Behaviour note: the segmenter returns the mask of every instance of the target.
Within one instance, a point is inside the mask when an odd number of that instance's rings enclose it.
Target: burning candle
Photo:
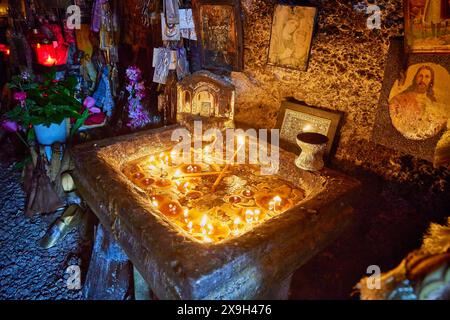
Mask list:
[[[240,197],[235,195],[236,196],[230,196],[228,199],[230,203],[235,204],[239,203],[243,200]]]
[[[167,188],[171,186],[172,184],[172,182],[170,180],[166,179],[158,179],[154,184],[156,187],[161,188]]]
[[[281,209],[282,199],[281,197],[277,195],[269,202],[269,210],[276,212],[280,210]]]
[[[144,185],[148,186],[154,183],[155,181],[154,179],[150,178],[145,178],[143,181]]]
[[[165,202],[159,205],[159,211],[165,215],[168,216],[175,217],[180,215],[183,213],[183,209],[177,202],[173,201],[168,201],[170,202]]]
[[[191,221],[187,224],[188,232],[191,233],[192,233],[193,227],[193,222]]]
[[[247,190],[244,190],[242,194],[244,195],[242,196],[249,198],[253,196],[254,194],[255,193],[251,190],[249,189],[245,189]]]
[[[251,223],[254,221],[254,211],[250,209],[247,209],[245,212],[245,216],[246,222],[250,224]]]
[[[135,173],[133,176],[135,179],[141,179],[143,176],[144,175],[140,172]]]
[[[237,236],[240,232],[239,230],[239,226],[241,223],[241,219],[238,217],[237,216],[234,220],[233,225],[233,232],[232,230],[233,235]]]
[[[182,173],[180,169],[178,169],[174,172],[173,177],[175,178],[179,178],[180,177]]]
[[[261,212],[260,209],[255,209],[254,212],[254,219],[257,223],[259,221],[261,216]]]
[[[205,213],[202,218],[200,224],[202,234],[206,234],[206,233],[205,224],[206,226],[208,219],[208,217]]]

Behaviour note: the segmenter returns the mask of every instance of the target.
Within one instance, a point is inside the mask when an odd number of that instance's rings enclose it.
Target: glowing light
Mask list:
[[[57,61],[56,59],[51,57],[52,56],[48,56],[48,57],[43,64],[47,66],[51,66],[55,65]]]
[[[182,173],[181,172],[179,169],[177,169],[174,174],[173,176],[177,178],[180,177]]]
[[[303,132],[312,132],[314,129],[314,127],[310,124],[306,124],[303,128]]]
[[[205,216],[204,214],[201,220],[201,221],[200,225],[203,229],[207,223],[208,219],[208,217],[205,213]]]

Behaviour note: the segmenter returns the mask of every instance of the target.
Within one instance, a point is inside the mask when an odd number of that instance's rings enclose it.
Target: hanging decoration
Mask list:
[[[92,97],[96,100],[96,106],[101,107],[108,117],[112,117],[112,111],[114,107],[114,102],[111,90],[110,82],[109,78],[110,68],[108,65],[104,65],[101,70],[100,80],[97,89]]]
[[[153,58],[153,66],[155,69],[154,73],[153,82],[159,83],[161,84],[165,84],[169,71],[170,66],[172,59],[172,54],[170,48],[155,48]]]

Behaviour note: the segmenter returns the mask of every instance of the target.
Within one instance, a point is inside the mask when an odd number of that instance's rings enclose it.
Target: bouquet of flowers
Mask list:
[[[128,103],[128,115],[130,120],[127,126],[134,129],[141,128],[149,124],[151,121],[149,114],[144,108],[141,100],[145,98],[145,86],[143,81],[141,81],[141,70],[134,66],[130,66],[126,71],[126,75],[129,82],[125,89],[129,92]]]

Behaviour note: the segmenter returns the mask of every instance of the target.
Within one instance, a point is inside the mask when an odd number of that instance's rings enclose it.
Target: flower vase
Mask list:
[[[57,142],[65,143],[68,135],[67,120],[65,119],[59,124],[51,124],[50,126],[40,125],[34,125],[35,132],[38,143],[45,146],[45,150],[48,160],[51,160],[52,151],[51,150],[51,145]]]

